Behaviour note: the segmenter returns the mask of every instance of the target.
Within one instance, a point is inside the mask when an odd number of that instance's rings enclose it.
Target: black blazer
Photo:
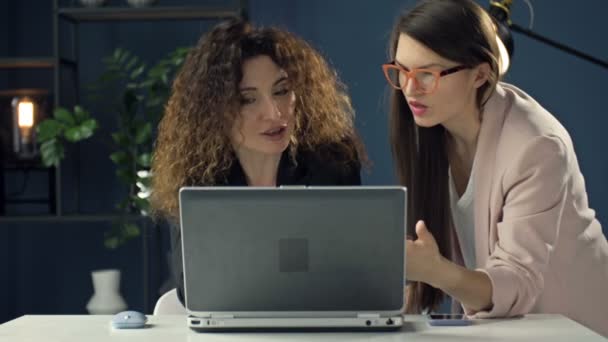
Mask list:
[[[360,164],[358,160],[348,162],[344,162],[345,158],[344,153],[330,146],[326,146],[315,151],[305,151],[299,152],[294,163],[285,151],[282,156],[279,166],[277,178],[277,185],[291,185],[344,186],[361,185]],[[181,303],[185,304],[184,296],[183,271],[181,240],[181,235],[179,225],[174,223],[171,228],[172,236],[172,261],[173,275],[176,285],[178,297]],[[218,180],[218,186],[247,186],[247,180],[240,163],[236,162],[225,176]]]

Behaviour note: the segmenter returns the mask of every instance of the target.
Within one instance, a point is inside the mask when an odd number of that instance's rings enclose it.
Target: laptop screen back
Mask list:
[[[404,249],[406,194],[405,189],[400,187],[372,188],[363,187],[290,189],[256,188],[185,188],[180,191],[180,202],[184,263],[186,306],[191,311],[209,312],[304,311],[378,311],[399,310],[403,303],[404,265]]]

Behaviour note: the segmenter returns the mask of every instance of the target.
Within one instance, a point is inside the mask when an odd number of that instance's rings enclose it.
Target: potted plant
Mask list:
[[[107,248],[114,249],[122,245],[131,239],[140,235],[140,227],[131,217],[135,215],[147,216],[149,212],[149,201],[151,177],[150,168],[154,137],[153,132],[163,114],[164,106],[169,97],[172,79],[176,71],[182,64],[188,52],[189,48],[177,48],[149,69],[136,55],[119,48],[110,56],[103,59],[106,70],[99,79],[90,88],[92,100],[101,103],[101,93],[113,92],[118,93],[108,98],[119,98],[118,102],[110,104],[112,110],[118,118],[118,129],[110,135],[114,150],[109,157],[116,166],[116,175],[128,188],[127,196],[115,206],[121,214],[119,219],[113,222],[111,229],[105,233],[104,243]],[[75,106],[72,112],[64,108],[55,108],[54,117],[41,122],[38,128],[38,135],[42,143],[41,152],[43,163],[47,166],[57,165],[64,156],[64,144],[74,143],[91,138],[99,127],[98,122],[85,110],[79,106]],[[120,270],[92,270],[94,293],[87,305],[87,310],[94,314],[106,314],[118,312],[127,307],[119,292]]]
[[[128,51],[119,48],[110,56],[104,59],[106,70],[92,88],[94,94],[100,94],[104,91],[118,89],[119,94],[115,97],[121,100],[113,105],[113,110],[119,119],[117,131],[112,134],[112,139],[115,149],[110,158],[116,166],[116,175],[128,188],[127,196],[116,206],[123,214],[133,214],[148,215],[150,206],[149,201],[151,177],[150,168],[153,146],[153,132],[161,118],[170,93],[171,83],[175,72],[182,64],[189,49],[185,48],[178,48],[149,69],[139,58]],[[107,248],[116,248],[134,236],[139,235],[140,229],[134,222],[128,220],[126,218],[116,223],[106,235],[105,243]]]
[[[114,150],[109,157],[116,166],[116,175],[128,188],[127,196],[115,206],[122,215],[105,235],[104,243],[107,248],[114,249],[140,234],[140,227],[131,219],[133,214],[147,216],[149,212],[149,201],[151,177],[150,168],[153,145],[153,132],[163,114],[164,106],[168,99],[174,74],[182,64],[189,50],[188,48],[177,48],[150,68],[136,56],[127,50],[119,48],[103,60],[106,69],[97,82],[88,87],[93,101],[101,103],[101,94],[107,95],[108,91],[116,93],[108,98],[119,98],[119,102],[109,104],[118,118],[118,129],[110,135]],[[54,117],[41,122],[37,133],[42,143],[41,152],[43,163],[47,166],[57,165],[64,156],[64,144],[75,143],[92,137],[99,126],[98,122],[85,110],[79,106],[75,106],[72,113],[64,108],[57,108],[54,112]]]

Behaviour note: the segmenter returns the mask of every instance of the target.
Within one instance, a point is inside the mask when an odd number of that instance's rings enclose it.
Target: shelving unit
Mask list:
[[[59,8],[58,11],[59,16],[75,23],[80,22],[103,21],[127,21],[150,20],[191,20],[214,19],[225,19],[233,17],[239,17],[243,13],[242,8],[205,7],[201,6],[186,6],[182,7],[157,7],[139,8],[117,7],[85,8]]]
[[[99,7],[95,8],[75,7],[62,7],[59,0],[54,0],[54,52],[55,63],[59,65],[63,59],[59,50],[59,39],[61,35],[59,21],[64,20],[73,24],[72,45],[72,56],[77,61],[78,40],[78,29],[79,25],[91,22],[106,22],[169,21],[196,20],[220,20],[238,17],[247,17],[247,0],[239,0],[238,7],[198,6],[155,6],[142,8],[120,7]],[[63,104],[60,88],[61,77],[60,68],[55,68],[55,103]],[[61,191],[57,191],[57,209],[58,215],[62,215],[61,198]],[[61,177],[61,171],[59,167],[56,173],[57,182],[60,183]],[[78,73],[77,62],[75,62],[75,69]],[[76,85],[76,92],[80,87]],[[83,217],[83,221],[88,218]],[[76,98],[80,97],[76,94]]]
[[[135,220],[142,219],[142,216],[138,215],[129,215],[125,216],[116,214],[102,214],[98,215],[90,214],[79,214],[77,215],[46,215],[22,217],[18,216],[12,216],[0,218],[0,223],[6,223],[29,222],[33,223],[40,222],[38,223],[47,222],[51,223],[56,222],[107,222],[120,219]]]
[[[0,69],[11,69],[34,68],[55,68],[55,59],[52,57],[33,57],[31,58],[0,58]]]
[[[238,6],[227,7],[213,6],[155,6],[143,8],[119,7],[99,7],[95,8],[79,7],[73,0],[69,6],[63,6],[64,1],[53,0],[53,56],[24,57],[18,58],[0,58],[0,72],[4,69],[48,69],[53,71],[53,84],[51,88],[53,96],[52,107],[65,106],[69,107],[76,103],[68,103],[61,87],[64,79],[62,72],[64,67],[74,73],[73,96],[73,102],[77,102],[79,96],[78,71],[78,26],[90,22],[120,22],[205,20],[220,20],[238,17],[247,17],[248,2],[244,0],[237,1]],[[52,170],[53,184],[53,190],[48,192],[53,194],[51,206],[55,215],[60,217],[65,215],[62,204],[62,169],[61,165]],[[71,57],[65,58],[60,50],[61,37],[60,26],[61,20],[71,24]],[[111,213],[94,216],[77,214],[69,214],[71,220],[79,219],[83,221],[96,220],[100,217],[112,218],[117,215]],[[28,217],[16,218],[0,216],[0,222],[19,220],[42,220],[51,217],[46,215],[39,217]],[[78,190],[75,191],[76,202],[78,202]],[[0,96],[7,94],[0,90]]]
[[[48,69],[53,71],[53,83],[49,90],[53,94],[52,107],[74,105],[69,102],[61,87],[64,82],[62,72],[65,67],[74,72],[73,101],[77,101],[79,96],[78,71],[78,30],[79,26],[91,22],[119,22],[132,21],[136,22],[149,21],[216,20],[220,20],[237,17],[247,17],[248,2],[244,0],[238,1],[238,6],[230,8],[202,6],[183,6],[138,8],[122,7],[109,7],[91,8],[77,7],[76,2],[71,0],[71,6],[63,6],[63,1],[53,0],[53,55],[17,58],[0,58],[0,72],[4,69]],[[52,172],[54,188],[52,192],[55,204],[55,215],[16,217],[0,216],[0,223],[18,223],[23,222],[34,223],[79,222],[109,222],[125,217],[114,213],[86,214],[79,213],[73,214],[66,214],[62,207],[62,169],[61,165]],[[155,246],[155,238],[158,234],[149,222],[142,224],[142,246],[143,254],[142,263],[144,283],[143,295],[145,299],[145,310],[150,311],[150,248]],[[60,23],[71,23],[69,35],[71,42],[71,56],[65,58],[60,50],[61,38],[63,34]],[[128,220],[142,220],[143,216],[131,215]]]
[[[27,57],[25,58],[0,58],[0,69],[27,69],[44,68],[51,69],[56,67],[56,59],[53,57]],[[71,65],[75,65],[76,62],[68,59],[62,58],[58,60],[62,64]]]

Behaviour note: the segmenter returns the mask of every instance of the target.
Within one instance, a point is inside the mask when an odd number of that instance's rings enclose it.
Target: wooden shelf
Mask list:
[[[5,69],[28,68],[55,68],[55,62],[54,58],[50,57],[40,57],[38,58],[0,58],[0,69]]]
[[[19,198],[15,199],[7,198],[6,200],[5,198],[5,203],[10,204],[23,204],[27,203],[34,204],[48,204],[50,200],[51,199],[45,198]]]
[[[147,217],[136,215],[103,214],[93,214],[89,215],[81,214],[75,214],[69,215],[50,215],[28,216],[0,216],[0,223],[12,223],[27,222],[42,223],[49,222],[47,223],[60,222],[112,222],[124,218],[128,220],[133,221],[145,219],[150,219]]]
[[[47,89],[33,88],[23,88],[19,89],[0,90],[0,97],[4,97],[25,96],[45,96],[49,95],[49,91]]]
[[[24,57],[20,58],[0,58],[0,69],[39,69],[44,68],[51,69],[55,67],[56,65],[55,59],[52,57]],[[61,58],[60,63],[68,65],[76,65],[75,61],[65,58]]]
[[[142,8],[120,7],[82,8],[58,8],[58,15],[74,22],[97,21],[127,21],[150,20],[175,20],[218,19],[226,19],[240,16],[240,9],[212,7],[190,6],[192,7],[152,7]]]

